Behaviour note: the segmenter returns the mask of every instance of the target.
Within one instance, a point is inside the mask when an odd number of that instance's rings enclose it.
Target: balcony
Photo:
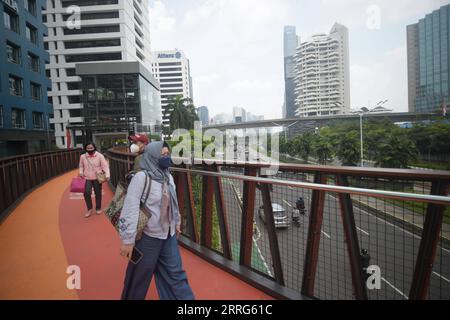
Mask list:
[[[267,164],[254,162],[219,162],[211,166],[202,162],[192,166],[181,165],[173,168],[182,218],[183,236],[179,239],[184,264],[197,299],[369,299],[373,300],[396,299],[449,299],[450,241],[450,228],[443,220],[444,211],[450,203],[449,190],[450,172],[280,164],[273,176],[267,177]],[[4,159],[0,160],[0,211],[4,220],[0,228],[1,279],[0,298],[117,299],[120,294],[125,265],[117,252],[119,238],[105,217],[97,216],[87,223],[83,216],[84,204],[80,195],[70,194],[68,186],[78,164],[79,149]],[[111,188],[104,187],[104,206],[112,196],[112,189],[132,167],[134,157],[119,150],[108,150],[107,155],[111,169]],[[362,248],[369,250],[371,265],[379,267],[382,276],[380,290],[369,290],[363,270],[363,258],[360,254]],[[84,288],[75,292],[65,289],[67,265],[80,264],[84,271]],[[297,224],[290,219],[296,202],[300,197],[304,199],[305,211]],[[32,241],[33,251],[18,250]],[[153,286],[147,298],[156,299],[156,293]],[[280,219],[287,223],[287,228],[278,228]],[[206,273],[210,279],[206,286],[203,278]]]

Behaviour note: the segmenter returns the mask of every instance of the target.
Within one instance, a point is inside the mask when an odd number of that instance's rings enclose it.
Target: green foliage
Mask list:
[[[436,121],[429,125],[417,125],[410,129],[402,129],[386,118],[381,120],[365,120],[363,126],[364,158],[375,162],[377,166],[389,168],[406,168],[417,163],[420,154],[426,154],[430,152],[434,154],[450,154],[450,124],[441,120]],[[314,156],[320,164],[327,164],[335,158],[339,159],[344,166],[357,166],[361,160],[360,128],[359,121],[355,122],[345,123],[334,122],[330,126],[322,128],[316,133],[306,133],[287,140],[281,134],[280,141],[280,153],[300,157],[307,162],[310,155]]]
[[[194,129],[194,122],[199,120],[198,116],[195,111],[195,107],[192,103],[192,100],[181,96],[176,96],[175,98],[171,98],[166,108],[171,111],[169,116],[170,124],[169,132],[165,131],[164,134],[170,135],[174,130],[179,129]]]

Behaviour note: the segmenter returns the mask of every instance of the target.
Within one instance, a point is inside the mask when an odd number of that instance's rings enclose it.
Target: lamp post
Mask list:
[[[368,111],[364,111],[365,108],[360,108],[362,109],[358,112],[360,117],[360,144],[361,148],[360,149],[361,167],[364,167],[364,150],[363,131],[363,118],[364,114],[372,112],[371,110],[367,109],[366,110]],[[381,107],[389,101],[387,98],[386,100],[382,100],[377,103],[374,109],[378,107]]]
[[[361,167],[364,167],[364,162],[363,143],[363,128],[362,121],[364,113],[365,112],[361,112],[359,113],[360,119],[360,142],[361,148],[360,153],[361,163]]]

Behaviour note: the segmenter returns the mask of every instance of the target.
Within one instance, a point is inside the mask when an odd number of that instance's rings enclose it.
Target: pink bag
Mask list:
[[[86,181],[84,178],[78,177],[76,177],[72,179],[70,188],[70,192],[77,193],[84,193],[85,191],[85,187]]]

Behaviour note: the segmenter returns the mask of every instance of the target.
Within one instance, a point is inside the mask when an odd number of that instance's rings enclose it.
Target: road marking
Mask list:
[[[324,235],[330,239],[331,239],[331,236],[325,232],[323,231],[321,231]]]
[[[287,205],[292,208],[294,208],[290,203],[283,199],[283,202]]]
[[[367,212],[366,211],[355,206],[354,207],[361,212],[365,213],[365,214],[374,218],[381,222],[400,230],[405,233],[410,235],[419,240],[421,240],[422,239],[418,236],[400,227],[395,225],[372,214]],[[440,249],[443,251],[447,253],[450,253],[450,250],[448,250],[440,246]],[[330,197],[337,199],[337,198],[331,195],[327,195]]]
[[[265,267],[267,271],[269,276],[273,277],[272,273],[271,272],[264,256],[263,256],[261,251],[256,241],[255,240],[254,238],[253,241],[260,257],[263,262],[264,266]]]
[[[389,282],[383,277],[381,277],[381,281],[382,280],[392,288],[398,293],[401,295],[407,300],[409,299],[404,293]]]
[[[369,233],[358,227],[356,227],[357,229],[363,233],[368,236],[370,236]]]
[[[450,283],[450,280],[436,272],[433,272],[433,274],[441,278],[448,283]]]

